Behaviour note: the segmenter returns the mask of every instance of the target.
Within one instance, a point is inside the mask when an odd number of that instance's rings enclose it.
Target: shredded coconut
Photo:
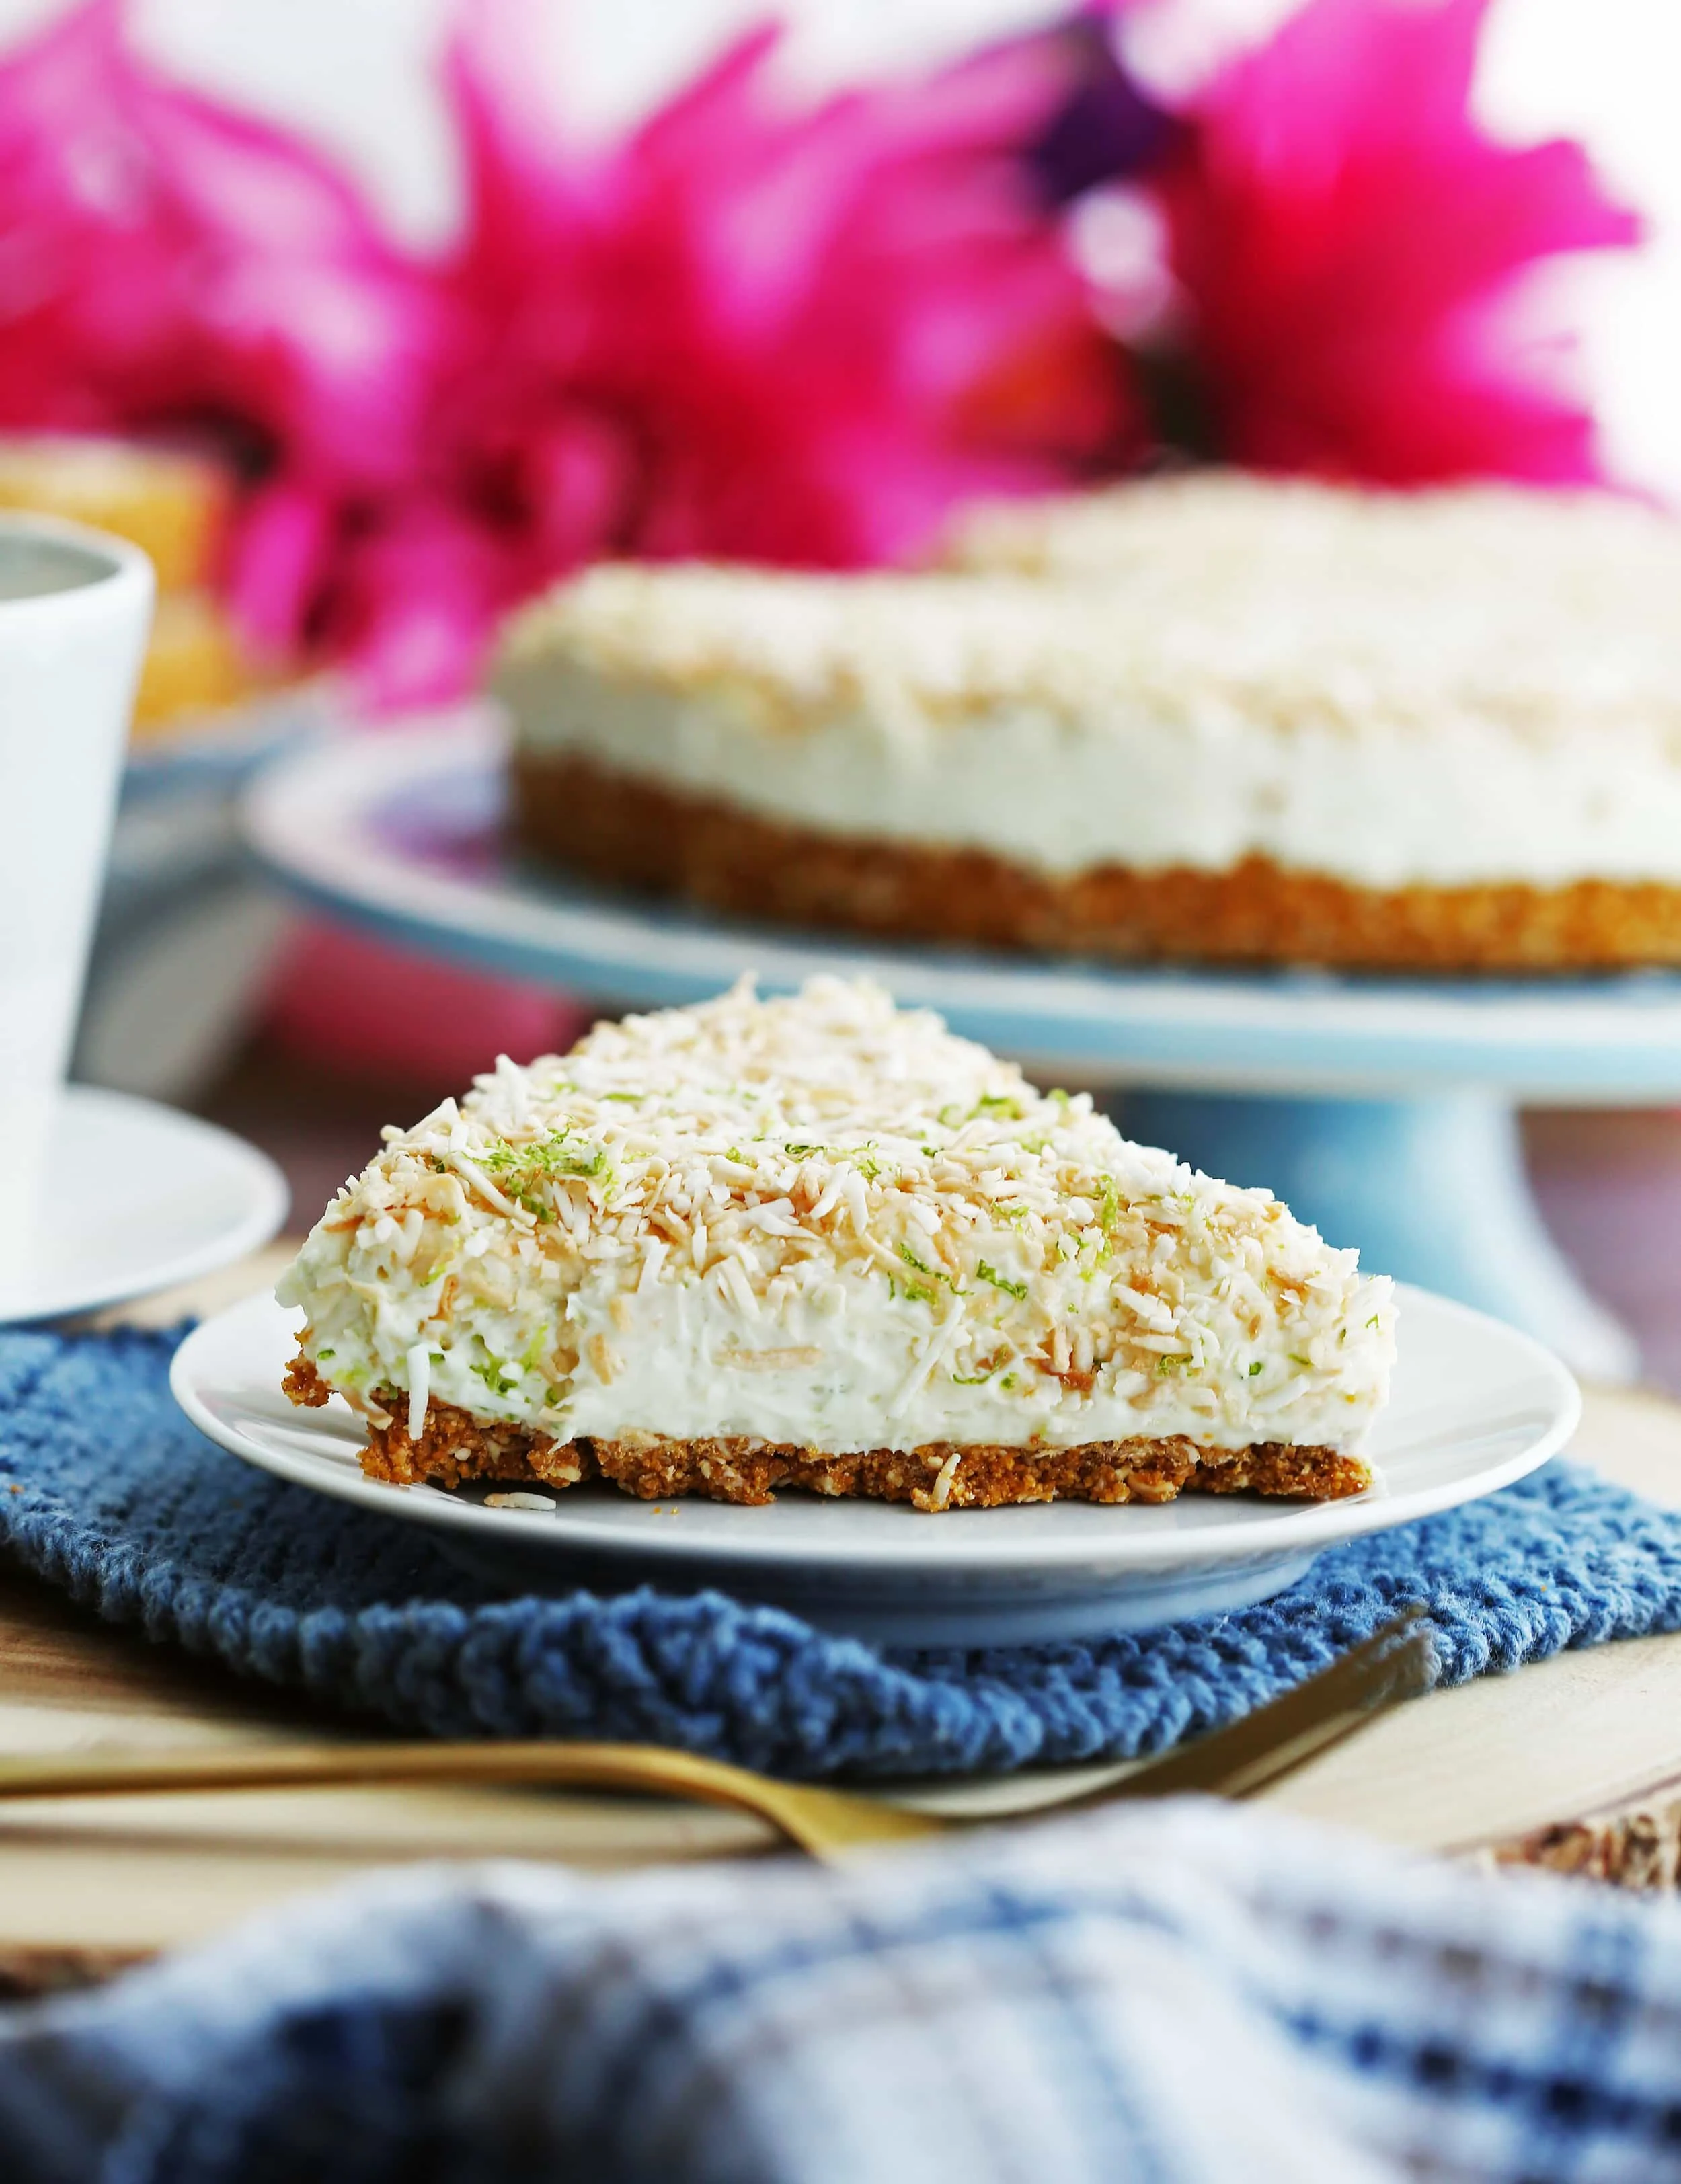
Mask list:
[[[420,1341],[410,1346],[405,1353],[409,1397],[408,1414],[408,1429],[412,1439],[418,1440],[424,1432],[430,1397],[430,1350],[427,1342]]]
[[[1306,1403],[1300,1437],[1349,1445],[1381,1401],[1393,1348],[1390,1289],[1290,1217],[1265,1191],[1232,1189],[1122,1139],[1086,1095],[1039,1094],[1015,1067],[868,985],[819,979],[796,997],[760,1000],[745,983],[711,1003],[598,1025],[568,1056],[498,1065],[469,1095],[388,1139],[366,1173],[339,1192],[281,1289],[309,1314],[304,1346],[325,1380],[365,1406],[405,1389],[412,1433],[434,1396],[486,1418],[542,1422],[558,1435],[639,1430],[807,1435],[810,1446],[914,1446],[932,1439],[1073,1441],[1119,1432],[1198,1430],[1233,1446],[1285,1404]]]
[[[1289,728],[1428,730],[1444,709],[1525,738],[1568,735],[1586,722],[1681,730],[1681,526],[1627,498],[1483,486],[1389,493],[1214,473],[977,511],[958,532],[943,571],[840,575],[692,564],[597,566],[513,619],[502,665],[514,690],[532,663],[562,659],[590,677],[656,689],[725,694],[746,727],[805,733],[827,718],[865,714],[898,744],[920,750],[954,722],[1002,704],[1028,705],[1054,719],[1122,722],[1123,694],[1165,728],[1216,716]]]

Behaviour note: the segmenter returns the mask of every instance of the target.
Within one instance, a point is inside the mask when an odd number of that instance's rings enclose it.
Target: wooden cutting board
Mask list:
[[[0,1808],[0,1964],[101,1962],[203,1936],[260,1906],[397,1860],[513,1856],[606,1869],[666,1859],[760,1853],[774,1847],[770,1831],[746,1818],[650,1801],[522,1791],[394,1791],[218,1794]],[[1388,1717],[1270,1793],[1276,1805],[1401,1844],[1440,1851],[1495,1847],[1551,1824],[1653,1799],[1681,1779],[1681,1635],[1602,1646],[1431,1696]],[[292,1699],[92,1618],[36,1580],[0,1569],[0,1751],[15,1753],[142,1744],[218,1746],[377,1733],[376,1725],[324,1719]],[[1681,1507],[1681,1407],[1651,1394],[1592,1391],[1574,1453],[1656,1500]],[[1080,1769],[930,1792],[927,1803],[977,1814],[1033,1809],[1116,1770]],[[270,1281],[289,1253],[277,1249],[225,1275],[121,1315],[164,1325],[187,1308],[208,1312]]]

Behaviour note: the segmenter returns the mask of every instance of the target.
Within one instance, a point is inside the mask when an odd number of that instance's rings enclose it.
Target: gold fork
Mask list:
[[[672,1748],[642,1745],[539,1741],[431,1741],[298,1746],[208,1753],[198,1748],[0,1760],[0,1800],[398,1784],[537,1786],[653,1793],[732,1808],[761,1818],[807,1853],[827,1858],[871,1846],[932,1836],[977,1824],[973,1819],[912,1809],[877,1797],[779,1780]],[[1350,1736],[1377,1713],[1425,1688],[1430,1678],[1431,1637],[1415,1607],[1299,1687],[1233,1724],[1138,1766],[1116,1781],[1036,1808],[1036,1814],[1192,1791],[1246,1797]]]

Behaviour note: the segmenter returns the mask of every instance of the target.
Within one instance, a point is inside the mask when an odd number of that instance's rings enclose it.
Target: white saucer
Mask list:
[[[223,1129],[150,1101],[94,1088],[71,1086],[63,1096],[49,1150],[50,1216],[30,1262],[0,1272],[0,1323],[58,1318],[105,1306],[195,1279],[258,1248],[276,1234],[288,1211],[289,1194],[282,1173],[266,1156]]]
[[[198,1329],[176,1353],[171,1384],[189,1418],[232,1453],[284,1479],[437,1531],[440,1547],[510,1591],[561,1591],[582,1584],[611,1591],[645,1582],[684,1590],[713,1584],[743,1598],[782,1604],[813,1622],[889,1645],[1004,1645],[1087,1635],[1246,1605],[1294,1583],[1322,1548],[1477,1499],[1533,1470],[1567,1441],[1580,1416],[1580,1395],[1567,1368],[1533,1340],[1482,1314],[1417,1290],[1401,1290],[1400,1365],[1371,1447],[1381,1484],[1354,1500],[1318,1504],[1191,1496],[1162,1507],[1100,1507],[1071,1503],[926,1515],[900,1506],[786,1495],[771,1507],[638,1502],[604,1486],[554,1495],[553,1513],[484,1507],[482,1486],[454,1494],[366,1480],[358,1467],[360,1425],[337,1398],[322,1410],[294,1409],[279,1389],[302,1317],[263,1296],[248,1299]]]

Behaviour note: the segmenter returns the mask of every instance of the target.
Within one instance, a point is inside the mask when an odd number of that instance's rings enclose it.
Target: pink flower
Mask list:
[[[248,463],[317,476],[395,482],[409,472],[423,426],[417,366],[437,339],[439,309],[423,277],[385,242],[356,195],[326,164],[290,139],[170,85],[134,58],[123,40],[119,0],[93,0],[0,64],[0,423],[11,426],[213,432]]]
[[[437,272],[454,344],[428,387],[424,458],[402,488],[344,515],[321,566],[329,626],[393,691],[436,693],[465,678],[496,610],[592,554],[712,555],[833,566],[891,560],[915,551],[965,494],[1047,486],[1116,435],[1120,369],[1105,350],[1058,233],[1019,156],[1055,107],[1066,66],[1049,44],[1029,43],[912,86],[852,94],[803,111],[779,104],[766,76],[773,34],[760,33],[617,148],[584,158],[531,125],[479,50],[464,44],[450,76],[466,158],[470,207],[461,240]]]
[[[1163,185],[1172,268],[1183,294],[1185,345],[1219,454],[1239,464],[1402,483],[1482,474],[1562,484],[1596,474],[1591,415],[1557,380],[1561,341],[1526,345],[1516,312],[1518,276],[1557,254],[1628,244],[1639,223],[1603,192],[1578,146],[1560,141],[1519,149],[1495,142],[1477,125],[1469,106],[1472,66],[1486,0],[1315,0],[1268,42],[1227,70],[1195,103],[1188,146]]]
[[[771,35],[754,36],[617,148],[585,156],[530,124],[516,66],[532,26],[525,6],[472,8],[449,78],[469,170],[469,211],[457,245],[426,260],[387,241],[358,192],[315,153],[164,81],[125,45],[119,0],[94,0],[0,64],[0,425],[214,433],[237,454],[249,480],[231,553],[228,589],[248,628],[268,646],[350,659],[373,694],[393,700],[453,694],[471,678],[500,611],[590,554],[698,553],[843,565],[913,552],[962,494],[1051,483],[1115,432],[1121,380],[1021,155],[1054,114],[1069,65],[1050,41],[1033,41],[921,83],[790,109],[766,81]],[[479,32],[491,22],[516,65],[498,72]]]

